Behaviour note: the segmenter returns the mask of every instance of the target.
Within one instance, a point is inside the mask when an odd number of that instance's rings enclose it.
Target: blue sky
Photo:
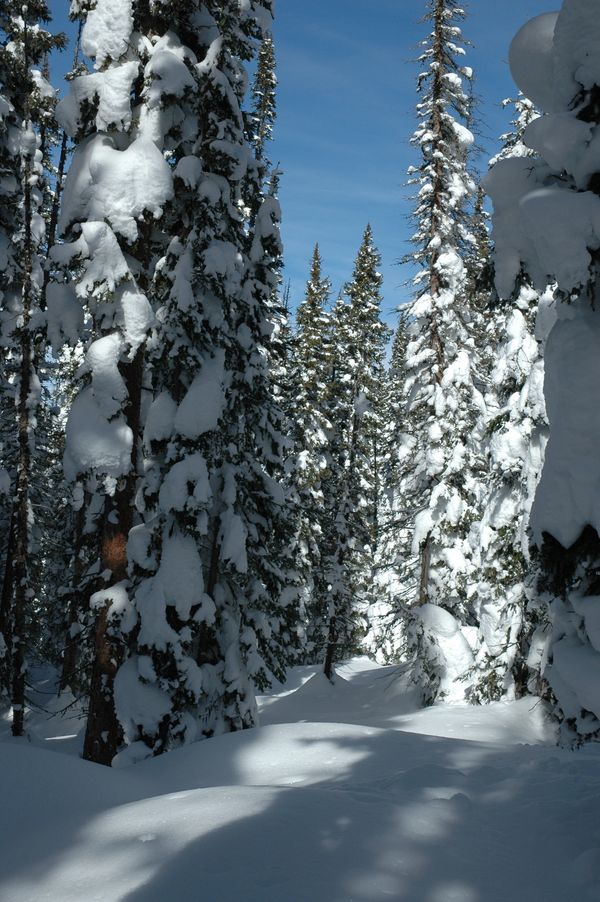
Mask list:
[[[281,190],[287,278],[291,280],[293,302],[301,300],[313,244],[319,242],[326,272],[337,290],[348,279],[365,224],[370,220],[381,255],[384,280],[384,312],[393,324],[393,309],[410,295],[404,284],[410,273],[397,262],[409,249],[410,226],[407,219],[412,207],[405,184],[407,167],[417,159],[408,142],[415,125],[415,107],[416,45],[427,32],[426,25],[418,22],[424,11],[423,0],[278,0],[275,33],[278,59],[278,119],[272,157],[284,168]],[[516,95],[506,61],[510,41],[521,25],[531,17],[555,7],[540,0],[472,0],[463,31],[474,46],[464,59],[475,71],[482,123],[479,143],[485,148],[479,165],[484,167],[497,146],[496,137],[507,129],[509,117],[498,107],[502,98]]]
[[[384,314],[393,324],[395,308],[410,295],[404,284],[410,273],[397,262],[409,249],[411,202],[405,184],[407,167],[418,160],[408,142],[415,125],[416,46],[428,29],[419,20],[425,10],[425,0],[276,0],[275,36],[278,62],[278,118],[271,155],[284,171],[281,186],[286,274],[291,283],[293,305],[301,300],[314,242],[320,243],[325,272],[333,280],[334,296],[351,274],[353,262],[366,222],[371,222],[382,259],[384,282]],[[542,0],[472,0],[463,32],[473,45],[464,60],[475,70],[481,124],[479,142],[484,148],[480,164],[481,168],[496,149],[496,137],[507,128],[509,116],[498,106],[504,97],[516,94],[506,63],[510,39],[526,20],[555,6]],[[64,28],[66,2],[51,0],[57,26]],[[65,68],[72,54],[66,52]]]

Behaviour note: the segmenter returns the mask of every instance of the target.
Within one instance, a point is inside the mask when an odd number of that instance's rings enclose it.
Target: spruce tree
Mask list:
[[[41,72],[47,53],[65,43],[62,37],[52,36],[43,26],[50,18],[47,5],[41,0],[33,0],[24,4],[5,2],[0,12],[0,165],[4,174],[0,191],[3,197],[0,228],[2,342],[5,362],[10,358],[14,375],[8,380],[6,369],[3,374],[5,394],[9,382],[14,393],[14,421],[8,428],[14,468],[13,502],[6,549],[0,623],[5,661],[3,669],[5,683],[10,679],[13,716],[12,731],[15,736],[23,735],[28,635],[28,619],[34,590],[32,569],[33,537],[32,481],[35,458],[36,416],[40,398],[39,366],[44,354],[44,332],[41,313],[44,286],[43,259],[45,251],[44,205],[45,151],[44,135],[50,128],[55,94]]]
[[[66,428],[65,472],[72,485],[75,508],[85,507],[88,533],[94,536],[93,593],[88,599],[94,620],[94,651],[84,757],[109,765],[123,738],[114,708],[114,678],[124,654],[123,621],[129,613],[127,539],[133,523],[139,461],[145,345],[152,320],[151,300],[157,257],[166,243],[158,225],[164,207],[172,194],[172,170],[162,154],[168,145],[169,124],[160,112],[161,95],[178,96],[186,89],[178,48],[170,43],[169,25],[158,9],[139,2],[119,7],[117,16],[108,0],[101,0],[91,9],[75,2],[71,14],[82,21],[81,50],[94,62],[95,70],[72,79],[68,96],[59,104],[58,117],[66,132],[77,141],[63,196],[60,226],[67,241],[54,249],[53,258],[65,275],[49,286],[49,304],[58,328],[71,339],[84,322],[89,336],[84,365],[80,371],[80,388],[72,404]]]
[[[189,126],[168,136],[174,172],[174,192],[164,208],[163,228],[174,236],[157,268],[154,292],[159,308],[148,354],[154,398],[147,415],[144,432],[145,474],[137,500],[143,520],[129,534],[129,557],[133,587],[133,613],[127,630],[129,651],[115,678],[116,706],[128,748],[121,755],[131,761],[216,733],[251,727],[255,721],[255,685],[266,686],[272,674],[282,678],[287,656],[297,643],[296,584],[293,556],[294,521],[286,501],[283,480],[284,429],[269,375],[280,247],[278,230],[279,208],[275,198],[263,195],[264,166],[249,153],[247,128],[242,112],[246,64],[271,19],[268,2],[241,9],[236,2],[203,4],[204,27],[194,29],[197,8],[167,8],[171,45],[181,37],[188,43],[176,44],[187,73],[177,116]]]
[[[301,529],[299,539],[308,577],[305,592],[305,601],[307,625],[306,648],[307,660],[317,662],[324,653],[327,640],[328,591],[322,554],[324,534],[325,500],[324,491],[330,472],[329,441],[331,426],[328,416],[331,369],[331,318],[326,309],[331,294],[331,282],[322,272],[322,262],[318,244],[313,252],[305,296],[296,313],[296,330],[293,341],[291,378],[294,394],[293,436],[296,454],[296,462],[293,475],[302,513]]]
[[[551,289],[542,296],[542,310],[539,318],[540,295],[524,275],[515,301],[508,302],[497,299],[485,273],[493,274],[491,251],[481,224],[476,257],[480,263],[471,267],[479,273],[472,282],[473,296],[482,298],[484,306],[477,311],[481,324],[478,341],[487,376],[486,411],[482,440],[486,458],[480,497],[481,521],[474,535],[474,554],[478,567],[477,584],[479,630],[475,663],[468,694],[469,700],[481,702],[524,693],[533,679],[527,664],[532,636],[542,617],[532,587],[528,532],[530,510],[541,469],[547,435],[547,424],[543,391],[543,343],[547,335],[547,306],[553,302]],[[514,101],[504,100],[503,106],[514,105],[513,129],[500,137],[503,143],[500,153],[491,160],[491,166],[510,158],[532,156],[532,152],[523,142],[526,127],[537,115],[531,102],[521,96]]]
[[[404,392],[406,376],[406,356],[411,327],[409,305],[404,305],[399,310],[382,395],[384,409],[381,440],[379,524],[375,563],[374,587],[375,597],[368,611],[369,624],[366,645],[370,653],[383,664],[400,660],[404,643],[403,628],[408,603],[415,598],[416,577],[410,577],[415,569],[416,558],[410,557],[411,519],[405,500],[410,494],[412,476],[410,466],[411,443],[405,432],[405,418],[406,398]]]
[[[600,37],[594,4],[583,0],[565,0],[553,24],[551,43],[531,61],[531,37],[539,37],[540,21],[547,27],[549,17],[538,17],[522,28],[511,46],[511,69],[518,85],[544,114],[527,125],[523,141],[536,155],[499,160],[488,175],[485,186],[493,200],[496,284],[499,295],[509,298],[517,293],[524,273],[540,294],[551,279],[556,281],[555,321],[544,349],[544,392],[550,427],[542,474],[530,516],[541,602],[546,606],[549,629],[538,631],[529,660],[542,668],[542,692],[549,698],[560,723],[562,741],[577,743],[600,737],[600,708],[597,693],[599,666],[597,632],[598,568],[600,560],[597,457],[586,450],[596,445],[599,432],[597,393],[600,325],[598,319],[598,241],[599,177],[593,136],[600,126],[597,74],[586,66]]]
[[[466,14],[455,0],[429,0],[425,19],[433,28],[422,44],[417,88],[421,98],[417,106],[419,125],[411,141],[421,154],[421,163],[409,170],[410,184],[416,185],[414,252],[406,259],[419,268],[414,280],[416,299],[411,303],[412,333],[406,355],[406,440],[410,447],[411,486],[405,500],[413,516],[411,555],[418,555],[418,582],[408,629],[410,636],[408,654],[415,659],[415,679],[422,683],[425,700],[434,698],[445,675],[447,689],[464,664],[464,660],[444,665],[445,654],[435,638],[475,623],[468,583],[472,564],[469,558],[468,536],[474,516],[475,498],[471,436],[481,398],[473,383],[474,341],[469,329],[470,317],[466,296],[466,256],[470,241],[467,205],[475,189],[467,167],[473,136],[464,123],[470,122],[471,102],[463,83],[472,79],[472,71],[463,65],[460,24]]]
[[[322,544],[326,579],[329,586],[327,637],[324,671],[331,679],[334,663],[356,650],[365,628],[365,618],[371,597],[379,533],[379,512],[381,501],[381,461],[384,406],[384,360],[388,331],[380,318],[382,277],[379,272],[380,256],[374,245],[372,231],[368,224],[356,258],[352,278],[344,288],[348,303],[340,299],[334,308],[332,328],[331,379],[329,387],[329,419],[331,426],[329,443],[330,473],[325,490],[325,508],[328,518]]]

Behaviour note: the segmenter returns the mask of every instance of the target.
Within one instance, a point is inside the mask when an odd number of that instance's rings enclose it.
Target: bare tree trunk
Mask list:
[[[80,586],[84,567],[84,561],[82,555],[83,533],[86,509],[85,500],[77,514],[75,526],[74,545],[75,554],[73,567],[72,590],[69,605],[68,618],[62,667],[59,688],[59,692],[63,692],[69,687],[74,690],[80,639],[78,634],[73,634],[73,627],[78,624],[79,616],[83,606],[83,599]]]
[[[0,629],[5,645],[5,653],[0,665],[0,687],[7,696],[11,693],[11,674],[12,670],[11,663],[12,635],[12,604],[14,580],[14,526],[15,518],[13,509],[10,518],[4,572],[0,597]]]
[[[26,615],[26,608],[29,597],[29,554],[30,538],[29,517],[31,461],[30,429],[31,425],[28,402],[31,390],[31,366],[32,346],[29,328],[29,305],[24,293],[24,319],[21,344],[21,368],[18,404],[18,439],[19,457],[17,470],[15,529],[13,631],[12,640],[12,705],[13,713],[12,732],[14,736],[22,736],[24,727],[25,683]]]
[[[328,680],[332,681],[333,675],[333,666],[335,658],[335,654],[337,643],[337,622],[335,614],[330,619],[329,624],[328,639],[325,658],[323,671]]]
[[[429,603],[429,585],[431,561],[432,543],[431,532],[426,537],[425,543],[422,545],[420,555],[420,573],[419,596],[419,604],[421,605]]]
[[[29,597],[30,501],[32,408],[31,404],[32,374],[34,351],[30,327],[32,283],[31,279],[33,259],[31,227],[31,162],[26,158],[23,175],[24,187],[24,229],[25,233],[23,263],[24,274],[22,292],[22,323],[20,327],[20,377],[17,401],[18,453],[16,488],[14,564],[14,589],[12,651],[12,707],[13,711],[12,732],[14,736],[22,736],[24,727],[26,622],[26,608]]]

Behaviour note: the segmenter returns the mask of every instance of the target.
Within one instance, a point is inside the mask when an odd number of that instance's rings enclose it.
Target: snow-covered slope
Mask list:
[[[600,886],[600,772],[597,748],[576,754],[557,750],[542,707],[533,700],[476,707],[442,704],[416,712],[396,668],[378,668],[360,658],[342,669],[334,688],[311,668],[297,668],[288,682],[260,700],[263,727],[202,742],[132,767],[109,770],[48,750],[61,747],[56,736],[42,748],[8,739],[0,744],[1,805],[0,812],[0,899],[4,902],[166,902],[377,902],[390,899],[408,902],[593,902]]]

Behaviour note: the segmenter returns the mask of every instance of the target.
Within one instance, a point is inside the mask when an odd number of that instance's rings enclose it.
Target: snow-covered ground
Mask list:
[[[260,699],[262,728],[209,740],[132,767],[109,770],[77,759],[79,722],[74,708],[69,718],[33,716],[31,742],[12,740],[5,729],[0,746],[0,901],[5,902],[114,902],[380,902],[597,902],[600,894],[600,750],[596,745],[575,753],[558,750],[542,705],[531,699],[479,707],[440,704],[418,712],[394,667],[377,667],[363,658],[341,668],[334,688],[313,668],[296,668],[287,683]]]

